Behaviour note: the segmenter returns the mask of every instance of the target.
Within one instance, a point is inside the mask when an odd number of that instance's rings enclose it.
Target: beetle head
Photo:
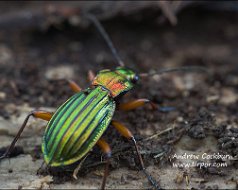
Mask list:
[[[117,67],[115,71],[124,77],[129,81],[133,83],[133,84],[137,83],[138,79],[139,81],[139,76],[131,69],[124,67]]]

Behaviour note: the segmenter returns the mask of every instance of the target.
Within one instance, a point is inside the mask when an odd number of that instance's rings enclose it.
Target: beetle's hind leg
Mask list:
[[[111,123],[118,131],[121,135],[132,141],[135,147],[136,151],[139,161],[139,162],[141,166],[141,168],[143,172],[146,176],[149,181],[156,189],[160,189],[160,188],[155,179],[146,171],[143,160],[140,153],[139,152],[138,148],[137,143],[134,137],[128,128],[127,129],[124,125],[117,121],[113,120]]]
[[[175,107],[162,107],[148,99],[138,99],[134,100],[124,103],[119,104],[118,109],[121,110],[127,111],[136,109],[137,108],[141,107],[147,104],[151,104],[149,105],[153,108],[151,109],[157,110],[163,112],[167,112],[175,110]]]
[[[28,121],[31,116],[33,116],[33,117],[42,119],[48,121],[50,120],[53,114],[54,113],[43,111],[33,111],[29,113],[25,119],[22,125],[17,134],[13,140],[11,144],[4,154],[0,157],[0,160],[5,158],[9,156],[9,155],[13,149],[16,143],[23,131],[26,126]]]

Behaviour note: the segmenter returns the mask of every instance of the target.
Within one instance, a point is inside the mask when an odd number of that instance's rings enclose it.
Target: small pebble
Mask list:
[[[228,105],[236,102],[238,98],[238,97],[232,89],[226,88],[222,90],[222,95],[220,99],[220,103],[226,105]]]
[[[0,44],[0,64],[7,64],[11,61],[13,57],[12,52],[8,47],[2,44]]]
[[[6,93],[4,92],[0,92],[0,99],[4,100],[6,97]]]
[[[52,68],[48,68],[45,75],[46,79],[51,80],[55,80],[70,79],[74,78],[74,68],[73,68],[69,66],[58,66],[60,67]]]

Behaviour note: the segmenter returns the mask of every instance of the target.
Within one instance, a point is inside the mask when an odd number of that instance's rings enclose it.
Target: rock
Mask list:
[[[12,123],[8,120],[3,120],[5,119],[0,118],[0,135],[14,135],[16,134],[18,130],[16,125]]]
[[[74,69],[72,67],[68,66],[59,66],[55,68],[48,68],[45,74],[46,79],[51,80],[55,80],[70,79],[74,78]],[[65,65],[67,65],[66,63]]]
[[[49,189],[49,183],[53,182],[53,177],[49,175],[47,175],[47,176],[39,178],[40,179],[36,179],[30,182],[29,186],[27,186],[27,188],[32,189],[36,189],[40,188],[45,189]]]
[[[1,100],[5,100],[6,96],[6,93],[4,92],[0,92],[0,98]]]
[[[0,44],[0,64],[1,64],[5,65],[10,63],[11,61],[12,63],[13,57],[12,52],[9,48],[2,44]]]
[[[237,95],[233,90],[228,88],[224,88],[222,91],[222,94],[219,102],[222,104],[227,105],[234,103],[238,100],[238,96]]]
[[[18,189],[19,187],[26,188],[35,188],[39,189],[43,186],[46,187],[50,185],[45,185],[50,182],[51,182],[51,180],[50,176],[42,178],[42,176],[37,176],[36,173],[38,168],[40,168],[41,162],[41,160],[38,160],[35,162],[32,161],[32,157],[29,155],[22,155],[15,158],[8,159],[2,160],[1,161],[0,189],[5,189],[3,188],[12,189]],[[7,181],[7,183],[1,183],[5,181]],[[11,173],[8,172],[11,170]],[[11,180],[8,179],[11,178]]]

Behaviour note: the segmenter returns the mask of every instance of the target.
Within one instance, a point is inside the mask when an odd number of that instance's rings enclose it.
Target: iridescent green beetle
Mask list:
[[[114,71],[104,70],[99,72],[92,83],[92,87],[82,91],[71,81],[70,80],[71,86],[75,85],[73,89],[78,92],[68,100],[61,106],[57,110],[53,115],[47,126],[43,139],[42,149],[46,163],[52,166],[62,166],[71,164],[83,158],[94,146],[107,128],[111,121],[116,105],[114,98],[124,92],[128,91],[133,87],[133,83],[128,79],[128,75],[123,75],[122,72],[130,73],[129,77],[136,74],[132,71],[125,68],[118,68]]]
[[[129,139],[134,143],[141,168],[144,173],[152,185],[157,189],[159,189],[159,185],[157,183],[147,172],[144,166],[142,158],[139,153],[136,141],[131,132],[124,125],[117,121],[112,120],[113,115],[116,107],[115,98],[126,93],[133,88],[139,77],[134,71],[125,67],[111,41],[109,37],[101,25],[94,16],[88,14],[87,16],[95,25],[106,41],[113,54],[117,60],[120,66],[113,71],[109,70],[102,70],[95,76],[91,76],[92,83],[91,87],[83,90],[74,82],[69,80],[70,87],[77,93],[70,98],[53,113],[45,111],[33,111],[29,113],[7,151],[5,153],[0,159],[6,158],[12,150],[31,116],[49,121],[43,136],[42,150],[46,164],[50,166],[64,166],[69,165],[81,160],[79,167],[76,168],[73,175],[76,178],[77,173],[82,163],[92,148],[97,144],[107,156],[107,161],[105,166],[105,170],[101,188],[104,189],[107,175],[108,173],[109,159],[111,156],[111,150],[109,145],[101,137],[109,125],[110,124],[116,128],[120,134]],[[157,105],[147,99],[140,99],[123,104],[119,104],[118,109],[125,110],[131,110],[149,103],[153,108],[157,109]],[[151,75],[178,70],[186,70],[189,68],[184,68],[164,70]],[[140,74],[140,76],[147,76],[150,74]]]

